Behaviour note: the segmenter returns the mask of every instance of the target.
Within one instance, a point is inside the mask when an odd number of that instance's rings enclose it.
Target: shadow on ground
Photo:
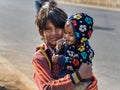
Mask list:
[[[94,26],[94,29],[97,30],[106,30],[111,31],[116,29],[113,28],[103,27],[99,26]]]

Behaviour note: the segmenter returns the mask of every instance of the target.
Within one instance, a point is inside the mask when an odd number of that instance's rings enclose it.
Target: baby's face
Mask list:
[[[74,32],[73,31],[72,27],[69,21],[67,21],[65,25],[64,36],[64,37],[66,40],[66,44],[69,45],[74,45],[76,41]]]

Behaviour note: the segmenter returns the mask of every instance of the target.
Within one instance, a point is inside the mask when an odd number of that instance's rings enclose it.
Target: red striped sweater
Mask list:
[[[35,82],[38,87],[38,90],[71,90],[74,86],[71,76],[70,74],[69,76],[69,74],[62,78],[58,79],[56,79],[57,74],[58,76],[59,69],[57,64],[52,64],[52,65],[51,69],[52,68],[51,70],[48,62],[46,58],[40,51],[40,47],[37,47],[37,49],[33,57],[33,62],[32,62],[34,69],[34,74],[33,78]],[[97,90],[98,86],[97,88],[97,81],[95,77],[94,80],[92,84],[88,87],[88,90]],[[51,54],[49,49],[48,49],[47,45],[44,44],[44,51],[49,53],[50,54]]]

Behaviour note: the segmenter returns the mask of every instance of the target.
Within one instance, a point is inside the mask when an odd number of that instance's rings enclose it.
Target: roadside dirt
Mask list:
[[[36,90],[36,86],[35,88],[33,81],[32,83],[32,80],[29,80],[29,78],[21,72],[16,69],[5,59],[1,57],[0,58],[0,90]]]
[[[0,90],[29,90],[28,87],[27,87],[20,81],[19,77],[16,77],[18,76],[11,74],[13,73],[5,73],[7,74],[3,73],[1,74],[0,72]]]

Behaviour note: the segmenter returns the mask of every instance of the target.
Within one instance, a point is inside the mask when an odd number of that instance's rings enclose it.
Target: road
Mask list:
[[[26,75],[31,79],[32,79],[33,68],[31,63],[32,61],[32,56],[35,50],[35,46],[41,43],[42,42],[39,35],[36,25],[34,24],[36,11],[35,12],[34,0],[0,0],[0,56],[1,56],[7,59],[15,68],[19,70]],[[120,12],[108,10],[84,7],[79,5],[79,6],[72,5],[66,4],[58,4],[61,8],[65,10],[68,14],[69,15],[73,14],[77,12],[83,12],[87,13],[93,17],[94,19],[94,32],[92,37],[90,41],[91,45],[93,48],[95,52],[95,57],[93,63],[93,68],[94,72],[98,79],[99,89],[100,90],[119,90],[120,86],[119,82],[120,78],[120,64],[119,66],[120,61],[120,57],[119,53],[120,49],[120,29],[119,31],[120,23]]]

